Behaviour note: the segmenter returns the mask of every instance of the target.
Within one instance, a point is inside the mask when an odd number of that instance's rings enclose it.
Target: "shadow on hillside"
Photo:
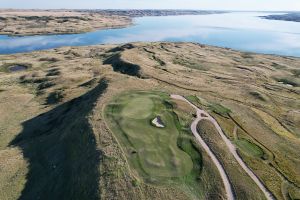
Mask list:
[[[131,76],[135,76],[139,78],[142,78],[142,76],[140,72],[140,68],[141,69],[139,65],[134,64],[127,62],[122,59],[120,54],[116,54],[107,59],[105,60],[104,60],[103,64],[108,64],[112,65],[114,71],[117,72]]]
[[[27,121],[23,123],[23,131],[12,141],[10,145],[20,147],[29,164],[26,184],[19,199],[77,199],[100,199],[98,188],[100,176],[99,171],[99,166],[101,153],[96,147],[95,137],[92,129],[88,121],[88,116],[91,112],[97,99],[103,94],[107,87],[107,80],[101,80],[98,86],[87,93],[77,98],[58,106],[52,110]]]

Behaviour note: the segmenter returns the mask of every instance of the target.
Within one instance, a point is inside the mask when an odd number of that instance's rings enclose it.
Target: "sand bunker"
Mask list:
[[[151,121],[153,123],[151,124],[159,128],[164,128],[165,126],[162,121],[160,117],[161,116],[158,116]]]

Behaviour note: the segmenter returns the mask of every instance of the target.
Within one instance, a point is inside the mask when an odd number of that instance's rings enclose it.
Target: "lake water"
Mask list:
[[[206,15],[188,16],[179,16],[149,17],[135,18],[133,26],[127,28],[119,29],[101,30],[82,34],[60,35],[36,36],[16,37],[0,36],[0,54],[4,54],[24,52],[54,48],[65,46],[76,46],[115,43],[116,44],[121,43],[142,41],[149,42],[159,41],[182,42],[194,42],[216,46],[232,48],[238,50],[262,53],[284,55],[295,56],[300,57],[300,23],[262,19],[257,16],[269,15],[273,13],[265,13],[237,12],[233,13]]]

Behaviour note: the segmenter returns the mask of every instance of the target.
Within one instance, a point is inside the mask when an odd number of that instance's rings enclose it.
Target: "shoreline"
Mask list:
[[[144,42],[136,41],[138,42],[134,42],[114,43],[108,43],[96,44],[88,45],[68,46],[64,46],[53,48],[28,51],[13,53],[0,53],[0,56],[23,54],[25,54],[39,52],[49,51],[57,49],[68,48],[73,48],[71,47],[78,48],[88,48],[106,46],[112,46],[110,45],[117,46],[124,46],[128,44],[138,45],[143,44],[155,44],[159,43],[164,44],[192,44],[196,45],[210,48],[214,48],[218,50],[223,50],[235,52],[235,53],[248,54],[255,56],[268,56],[281,58],[288,59],[292,60],[299,59],[300,57],[287,55],[274,54],[270,53],[264,53],[241,50],[228,47],[217,46],[215,45],[211,45],[195,42],[180,42],[164,41],[160,41],[152,42],[148,41]],[[18,37],[22,38],[27,36],[7,36],[10,37]],[[52,35],[56,35],[57,34],[52,34]],[[78,33],[76,34],[80,34],[82,33]],[[65,34],[63,35],[67,35],[69,34]],[[36,35],[34,36],[38,36],[40,35]]]
[[[280,21],[295,22],[300,22],[300,12],[290,13],[292,12],[288,12],[284,14],[269,15],[265,16],[260,16],[260,18],[270,20]]]
[[[19,38],[33,36],[47,36],[64,35],[71,35],[82,34],[89,33],[97,31],[105,30],[120,29],[126,28],[134,25],[134,23],[133,23],[126,25],[122,26],[124,25],[110,27],[106,27],[96,28],[92,30],[85,31],[79,32],[81,31],[76,32],[72,32],[66,33],[68,32],[56,33],[43,33],[27,34],[17,35],[4,33],[0,32],[0,36],[14,37]],[[2,54],[0,54],[0,55],[4,55]]]
[[[67,10],[63,9],[59,10],[31,10],[33,9],[26,10],[4,9],[0,9],[0,35],[13,36],[11,37],[20,36],[28,36],[51,35],[57,35],[78,34],[91,32],[101,30],[125,28],[133,25],[133,19],[139,17],[171,16],[194,15],[201,15],[220,14],[227,13],[227,11],[215,11],[193,10],[75,10]],[[61,25],[65,25],[60,30],[56,29]],[[35,27],[31,30],[27,31],[28,27]],[[39,28],[36,26],[42,26]]]
[[[121,16],[113,15],[109,16],[104,14],[98,13],[94,13],[80,12],[73,10],[4,10],[0,10],[0,35],[15,36],[24,36],[47,35],[52,35],[75,34],[90,32],[97,30],[126,27],[132,25],[132,18],[125,16]]]
[[[27,36],[31,41],[30,37],[41,37],[45,36],[51,39],[44,39],[46,40],[53,41],[56,37],[69,38],[69,36],[64,35],[70,35],[70,37],[86,37],[90,37],[89,34],[93,35],[94,34],[105,35],[105,31],[112,30],[112,33],[120,31],[122,32],[122,29],[127,29],[131,30],[131,27],[139,26],[139,21],[135,19],[140,19],[144,17],[135,17],[131,18],[125,18],[131,20],[124,24],[116,24],[109,26],[107,25],[106,27],[96,26],[91,29],[79,30],[73,30],[73,32],[58,32],[36,33],[16,34],[10,34],[4,33],[0,31],[0,37],[2,36],[3,40],[13,41],[23,40],[22,38],[26,39]],[[44,50],[66,46],[72,46],[76,47],[80,46],[103,45],[109,44],[109,43],[103,40],[100,40],[96,42],[86,42],[71,44],[67,42],[60,45],[55,45],[51,47],[44,46],[36,47],[32,50],[26,49],[25,45],[23,49],[10,49],[8,44],[7,49],[5,46],[5,41],[3,47],[0,51],[0,54],[5,55],[9,54],[24,53],[35,51]],[[246,54],[253,53],[274,56],[279,56],[293,58],[299,58],[300,56],[298,54],[281,52],[281,51],[276,52],[276,51],[261,50],[253,50],[248,48],[238,47],[235,48],[229,45],[215,44],[210,45],[212,46],[235,50]],[[111,41],[110,40],[111,44],[119,45],[127,43],[136,42],[140,41],[128,40],[130,41],[116,41]],[[166,38],[164,39],[158,41],[160,42],[175,42]],[[193,42],[199,44],[205,44],[205,41],[187,41],[188,42]],[[154,42],[149,37],[148,40],[144,40],[140,42]],[[72,16],[74,15],[73,11],[69,11],[72,12],[64,15]],[[155,16],[144,16],[154,19]],[[0,16],[3,11],[0,8]],[[180,43],[180,40],[176,41],[176,43]],[[65,12],[64,10],[59,12]],[[1,23],[1,17],[0,19],[0,25]],[[40,45],[38,44],[32,44],[35,45]]]

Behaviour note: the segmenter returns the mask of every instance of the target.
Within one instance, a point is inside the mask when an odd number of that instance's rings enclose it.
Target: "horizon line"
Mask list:
[[[299,12],[300,14],[300,10],[256,10],[233,10],[223,9],[225,10],[219,9],[178,9],[170,8],[172,9],[165,8],[159,9],[161,8],[126,8],[122,9],[118,8],[1,8],[0,6],[0,10],[90,10],[109,11],[120,11],[137,10],[135,11],[142,10],[155,10],[160,11],[158,10],[165,11],[169,11],[167,10],[173,11],[171,10],[178,11],[217,11],[236,12]]]

